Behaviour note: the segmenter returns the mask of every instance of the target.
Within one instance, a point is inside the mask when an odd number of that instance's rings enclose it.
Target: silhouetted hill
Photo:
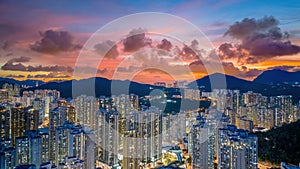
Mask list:
[[[45,82],[37,80],[29,80],[19,81],[14,79],[8,78],[4,78],[0,77],[0,86],[1,88],[3,84],[6,83],[13,84],[17,84],[21,86],[23,85],[30,86],[35,86],[37,81],[39,85],[44,84]]]
[[[195,83],[200,87],[202,91],[210,91],[213,89],[225,89],[223,88],[234,90],[239,90],[242,92],[252,91],[255,92],[260,93],[265,96],[289,95],[293,95],[293,102],[295,103],[299,101],[300,97],[300,87],[294,87],[290,85],[271,85],[258,83],[241,79],[237,78],[233,76],[221,74],[219,73],[215,73],[197,80],[189,84],[190,87],[195,86]],[[212,81],[213,85],[210,85]]]
[[[92,78],[80,80],[72,80],[60,82],[52,82],[46,83],[37,87],[38,88],[34,87],[26,90],[45,89],[53,89],[57,90],[61,92],[61,96],[66,98],[83,94],[90,95],[94,95],[98,97],[101,96],[107,96],[125,94],[133,93],[141,96],[148,95],[154,87],[155,88],[160,88],[158,87],[147,84],[143,84],[135,82],[116,80],[112,81],[104,78],[99,77],[93,78]]]
[[[269,70],[265,71],[253,80],[253,82],[257,83],[273,85],[280,84],[295,84],[295,82],[300,82],[300,71],[294,72],[288,72],[283,70],[275,69],[273,70]]]
[[[266,132],[261,132],[255,133],[258,137],[258,156],[260,161],[266,161],[277,164],[280,164],[280,162],[284,162],[289,163],[296,165],[298,165],[300,160],[300,124],[300,120],[297,120],[299,121],[289,124],[284,124],[283,126],[273,129],[270,130]]]
[[[271,86],[267,85],[254,83],[253,82],[237,78],[233,76],[223,74],[219,73],[215,73],[208,76],[206,76],[200,79],[196,80],[197,85],[200,86],[205,87],[206,92],[207,91],[211,91],[212,87],[214,89],[224,89],[224,88],[233,90],[237,89],[243,92],[246,92],[250,90],[255,91],[259,91],[266,90]],[[190,84],[190,86],[192,85],[194,84]],[[191,82],[194,83],[196,82]]]
[[[72,97],[72,88],[75,92],[75,96],[82,94],[91,95],[101,96],[102,95],[106,96],[132,93],[136,94],[140,96],[148,95],[152,90],[157,88],[161,89],[163,88],[147,84],[143,84],[135,82],[116,80],[112,81],[101,77],[92,78],[72,81],[73,80],[58,82],[51,82],[45,83],[39,80],[39,84],[38,88],[34,87],[25,90],[44,89],[55,89],[61,92],[62,97]],[[239,90],[243,92],[251,91],[263,94],[265,96],[292,95],[294,103],[298,102],[300,98],[300,87],[285,84],[277,85],[271,85],[262,83],[258,83],[259,79],[254,81],[249,81],[237,78],[233,76],[225,75],[218,73],[217,73],[204,77],[193,82],[188,85],[191,88],[198,88],[200,85],[202,91],[211,91],[211,89],[224,89]],[[0,87],[4,83],[9,83],[22,85],[26,84],[27,85],[35,86],[36,81],[33,80],[19,81],[12,79],[4,78],[0,78]],[[297,78],[297,73],[295,73],[294,78]],[[280,72],[282,71],[274,71],[276,72]],[[292,72],[286,72],[289,74]],[[286,71],[281,72],[283,73]],[[211,81],[213,84],[212,86]]]

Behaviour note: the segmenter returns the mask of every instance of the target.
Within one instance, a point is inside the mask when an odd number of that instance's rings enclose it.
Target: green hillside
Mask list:
[[[280,162],[284,162],[296,165],[298,165],[300,161],[300,120],[297,120],[299,121],[290,124],[286,124],[280,127],[269,130],[271,131],[265,132],[261,132],[255,133],[258,137],[258,151],[259,161],[266,161],[270,162],[274,164],[280,164]]]

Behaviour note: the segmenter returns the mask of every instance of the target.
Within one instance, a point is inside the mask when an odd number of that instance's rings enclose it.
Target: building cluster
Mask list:
[[[245,93],[241,93],[237,90],[216,89],[211,92],[202,92],[202,96],[210,98],[215,104],[216,109],[230,117],[230,124],[235,125],[240,129],[244,129],[251,132],[254,130],[268,130],[274,127],[278,127],[285,123],[288,123],[296,121],[300,118],[300,103],[293,104],[292,95],[286,95],[274,96],[266,97],[259,93],[255,93],[251,91]]]
[[[160,82],[155,82],[154,85],[155,86],[165,87],[170,88],[178,88],[179,86],[178,82],[176,81],[172,83]]]
[[[139,106],[138,96],[134,95],[126,95],[97,98],[83,95],[71,100],[65,100],[60,98],[60,92],[53,90],[36,90],[34,91],[24,91],[22,96],[12,95],[5,96],[7,100],[1,103],[0,110],[1,121],[0,122],[0,134],[1,139],[0,150],[0,168],[6,169],[19,168],[21,167],[50,169],[57,168],[86,168],[88,169],[97,168],[137,168],[147,163],[156,161],[161,157],[162,147],[162,111],[155,107],[151,107]]]
[[[194,115],[189,117],[190,124],[187,133],[188,138],[186,146],[188,150],[191,160],[191,168],[205,168],[212,169],[216,168],[223,169],[238,169],[243,168],[256,169],[258,164],[257,153],[257,137],[251,134],[247,131],[242,129],[238,129],[235,125],[230,125],[230,118],[223,113],[220,112],[213,109],[210,109],[204,113],[194,113]]]
[[[293,104],[291,96],[282,96],[266,97],[254,92],[241,93],[236,90],[214,90],[210,92],[202,92],[202,96],[191,88],[184,91],[184,99],[197,100],[204,97],[212,101],[212,106],[204,111],[199,112],[199,109],[192,111],[165,112],[156,107],[146,107],[135,94],[106,97],[97,97],[82,95],[72,99],[62,99],[59,92],[55,90],[45,90],[23,91],[22,96],[18,95],[19,88],[8,84],[0,92],[1,101],[0,108],[0,168],[6,169],[21,168],[61,169],[70,168],[85,168],[89,169],[98,168],[122,168],[126,169],[139,168],[161,168],[174,166],[188,168],[248,168],[253,169],[257,168],[257,137],[249,132],[262,129],[268,129],[299,119],[299,105]],[[155,95],[142,98],[155,99]]]

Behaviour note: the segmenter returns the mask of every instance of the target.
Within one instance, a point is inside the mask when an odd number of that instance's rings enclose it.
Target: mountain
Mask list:
[[[294,96],[293,97],[293,102],[296,103],[299,101],[300,97],[300,87],[296,87],[289,85],[284,84],[280,85],[274,85],[274,86],[266,84],[258,83],[254,81],[249,81],[237,78],[233,76],[221,74],[220,73],[216,73],[204,77],[195,81],[190,83],[188,86],[191,88],[195,88],[196,83],[198,87],[200,87],[202,91],[210,91],[213,89],[225,89],[223,88],[234,90],[239,90],[242,92],[252,91],[255,92],[260,93],[265,96],[290,95]],[[212,83],[214,85],[211,85],[211,81]]]
[[[46,83],[37,87],[33,87],[25,90],[46,89],[54,89],[60,91],[62,97],[68,98],[73,96],[74,97],[78,96],[82,94],[90,95],[94,95],[98,97],[101,96],[107,96],[133,93],[141,96],[148,95],[153,89],[154,88],[162,88],[160,87],[154,86],[147,84],[143,84],[126,80],[127,81],[115,80],[109,80],[105,78],[97,77],[93,78],[78,80],[72,80],[60,82],[52,82]]]
[[[45,82],[37,80],[29,80],[19,81],[14,79],[8,78],[6,78],[0,77],[0,86],[1,88],[4,83],[17,84],[21,86],[23,85],[30,86],[35,86],[36,84],[37,81],[39,85],[46,83]]]
[[[237,78],[237,77],[232,76],[219,73],[215,73],[204,77],[193,82],[189,84],[189,87],[191,87],[195,85],[195,83],[199,86],[203,88],[207,91],[211,91],[212,87],[214,89],[223,89],[225,88],[233,90],[237,89],[243,92],[246,92],[250,90],[254,91],[258,91],[267,90],[270,86],[268,85],[255,83],[253,82]]]
[[[263,84],[275,85],[278,84],[292,84],[299,83],[300,81],[300,71],[292,72],[290,72],[282,70],[276,69],[272,69],[274,70],[269,70],[265,71],[253,80],[253,82]]]
[[[268,71],[253,81],[249,81],[237,78],[233,76],[217,73],[206,76],[193,82],[188,85],[189,88],[196,88],[200,87],[202,91],[211,91],[211,89],[224,89],[239,90],[242,92],[252,91],[255,92],[260,93],[265,96],[289,95],[293,95],[293,102],[296,103],[300,100],[300,87],[290,85],[282,83],[281,85],[270,85],[269,86],[270,82],[262,81],[268,79],[271,81],[272,77],[275,79],[279,77],[282,79],[300,79],[298,76],[299,72],[292,73],[279,70],[274,70],[272,71]],[[109,80],[104,78],[98,77],[86,79],[78,80],[72,80],[59,82],[50,82],[46,83],[39,81],[40,86],[36,87],[27,88],[22,90],[49,89],[55,89],[61,92],[61,96],[66,98],[83,94],[90,95],[100,96],[102,95],[106,96],[133,93],[142,96],[147,95],[154,89],[162,89],[164,88],[147,84],[143,84],[126,80],[125,81],[119,80]],[[0,78],[0,87],[4,83],[10,83],[22,85],[27,84],[25,85],[35,86],[36,81],[32,80],[20,81],[15,80],[6,78]],[[267,74],[277,74],[271,76]],[[268,75],[268,78],[263,78],[263,77]],[[282,73],[286,75],[278,75]]]

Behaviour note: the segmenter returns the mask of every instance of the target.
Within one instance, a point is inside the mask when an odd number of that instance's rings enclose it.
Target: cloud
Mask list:
[[[104,69],[99,69],[97,70],[97,74],[104,74],[108,72],[108,69],[106,68],[102,68]]]
[[[248,63],[247,59],[250,58],[249,53],[249,52],[243,49],[240,45],[236,45],[229,43],[222,43],[218,48],[218,55],[220,56],[221,60],[231,59],[235,59],[236,58],[238,63],[243,63],[245,59]]]
[[[143,68],[141,67],[131,66],[131,64],[128,68],[124,67],[119,67],[117,68],[117,72],[136,72],[134,71],[139,70]]]
[[[170,51],[172,47],[172,43],[166,39],[162,39],[160,44],[157,45],[157,48],[168,51]]]
[[[15,58],[10,59],[8,62],[11,63],[16,63],[14,62],[22,63],[29,62],[31,58],[30,57],[22,56],[21,57]]]
[[[26,76],[22,75],[16,75],[10,74],[5,77],[10,78],[24,78]]]
[[[261,19],[253,19],[246,18],[241,21],[229,26],[229,29],[225,32],[225,36],[227,35],[239,41],[239,43],[234,45],[229,43],[225,43],[219,46],[219,54],[221,58],[226,59],[237,58],[239,63],[242,64],[247,63],[252,64],[272,58],[276,56],[291,55],[296,54],[300,52],[300,46],[295,45],[291,43],[288,39],[289,35],[287,32],[283,32],[279,27],[279,21],[271,16],[269,17],[265,17]]]
[[[74,39],[72,35],[68,32],[67,31],[63,31],[47,30],[47,31],[39,33],[42,38],[34,44],[29,47],[34,51],[41,52],[41,53],[54,54],[61,52],[64,52],[77,50],[82,48],[82,45],[74,43]]]
[[[50,74],[41,74],[31,75],[27,75],[28,80],[29,79],[36,78],[68,78],[72,77],[69,75],[65,75],[53,73],[48,73]]]
[[[1,49],[5,51],[10,51],[16,42],[7,40],[5,41],[1,44]]]
[[[39,71],[52,72],[63,72],[72,73],[74,69],[68,66],[61,66],[57,65],[51,66],[40,66],[42,65],[36,66],[26,66],[21,63],[17,63],[17,64],[13,62],[9,61],[8,62],[4,64],[1,68],[2,70],[17,71],[35,72]]]
[[[190,45],[186,45],[185,43],[182,49],[179,54],[182,59],[185,60],[198,60],[201,55],[201,51],[198,47],[199,43],[197,40],[193,40]]]
[[[105,41],[101,43],[96,44],[94,47],[97,52],[101,54],[105,57],[107,58],[114,59],[118,57],[119,53],[116,45],[115,42],[108,40],[106,41]]]
[[[73,68],[66,66],[61,66],[57,65],[51,66],[40,66],[42,65],[36,66],[29,66],[31,65],[26,66],[23,64],[21,63],[25,63],[30,61],[31,59],[30,57],[22,56],[21,57],[15,58],[13,58],[7,61],[1,68],[3,70],[20,71],[36,72],[38,71],[55,72],[66,72],[70,73],[73,72]]]
[[[222,62],[222,65],[225,73],[229,75],[235,76],[241,78],[252,79],[257,76],[262,72],[262,70],[254,69],[247,68],[246,66],[242,66],[241,68],[236,67],[232,62]],[[198,60],[189,64],[190,69],[195,73],[206,74],[208,73],[203,62],[199,60]],[[214,63],[209,63],[209,61],[205,63],[208,64],[212,64]],[[209,72],[212,73],[214,72]]]
[[[276,66],[266,68],[269,70],[277,69],[291,72],[296,71],[298,71],[300,67],[298,66],[293,66],[284,65],[280,66]]]
[[[151,45],[152,41],[151,39],[146,37],[146,30],[142,29],[143,28],[140,28],[136,29],[131,30],[127,36],[123,41],[124,48],[124,52],[134,52],[138,50],[143,47],[148,46],[146,45]]]
[[[76,74],[85,74],[94,76],[96,74],[94,73],[99,74],[104,74],[108,72],[108,69],[107,68],[99,69],[89,66],[78,66],[75,68]]]
[[[9,62],[5,63],[1,68],[3,70],[19,71],[27,71],[26,65],[25,67],[24,65],[20,63],[16,64]]]

